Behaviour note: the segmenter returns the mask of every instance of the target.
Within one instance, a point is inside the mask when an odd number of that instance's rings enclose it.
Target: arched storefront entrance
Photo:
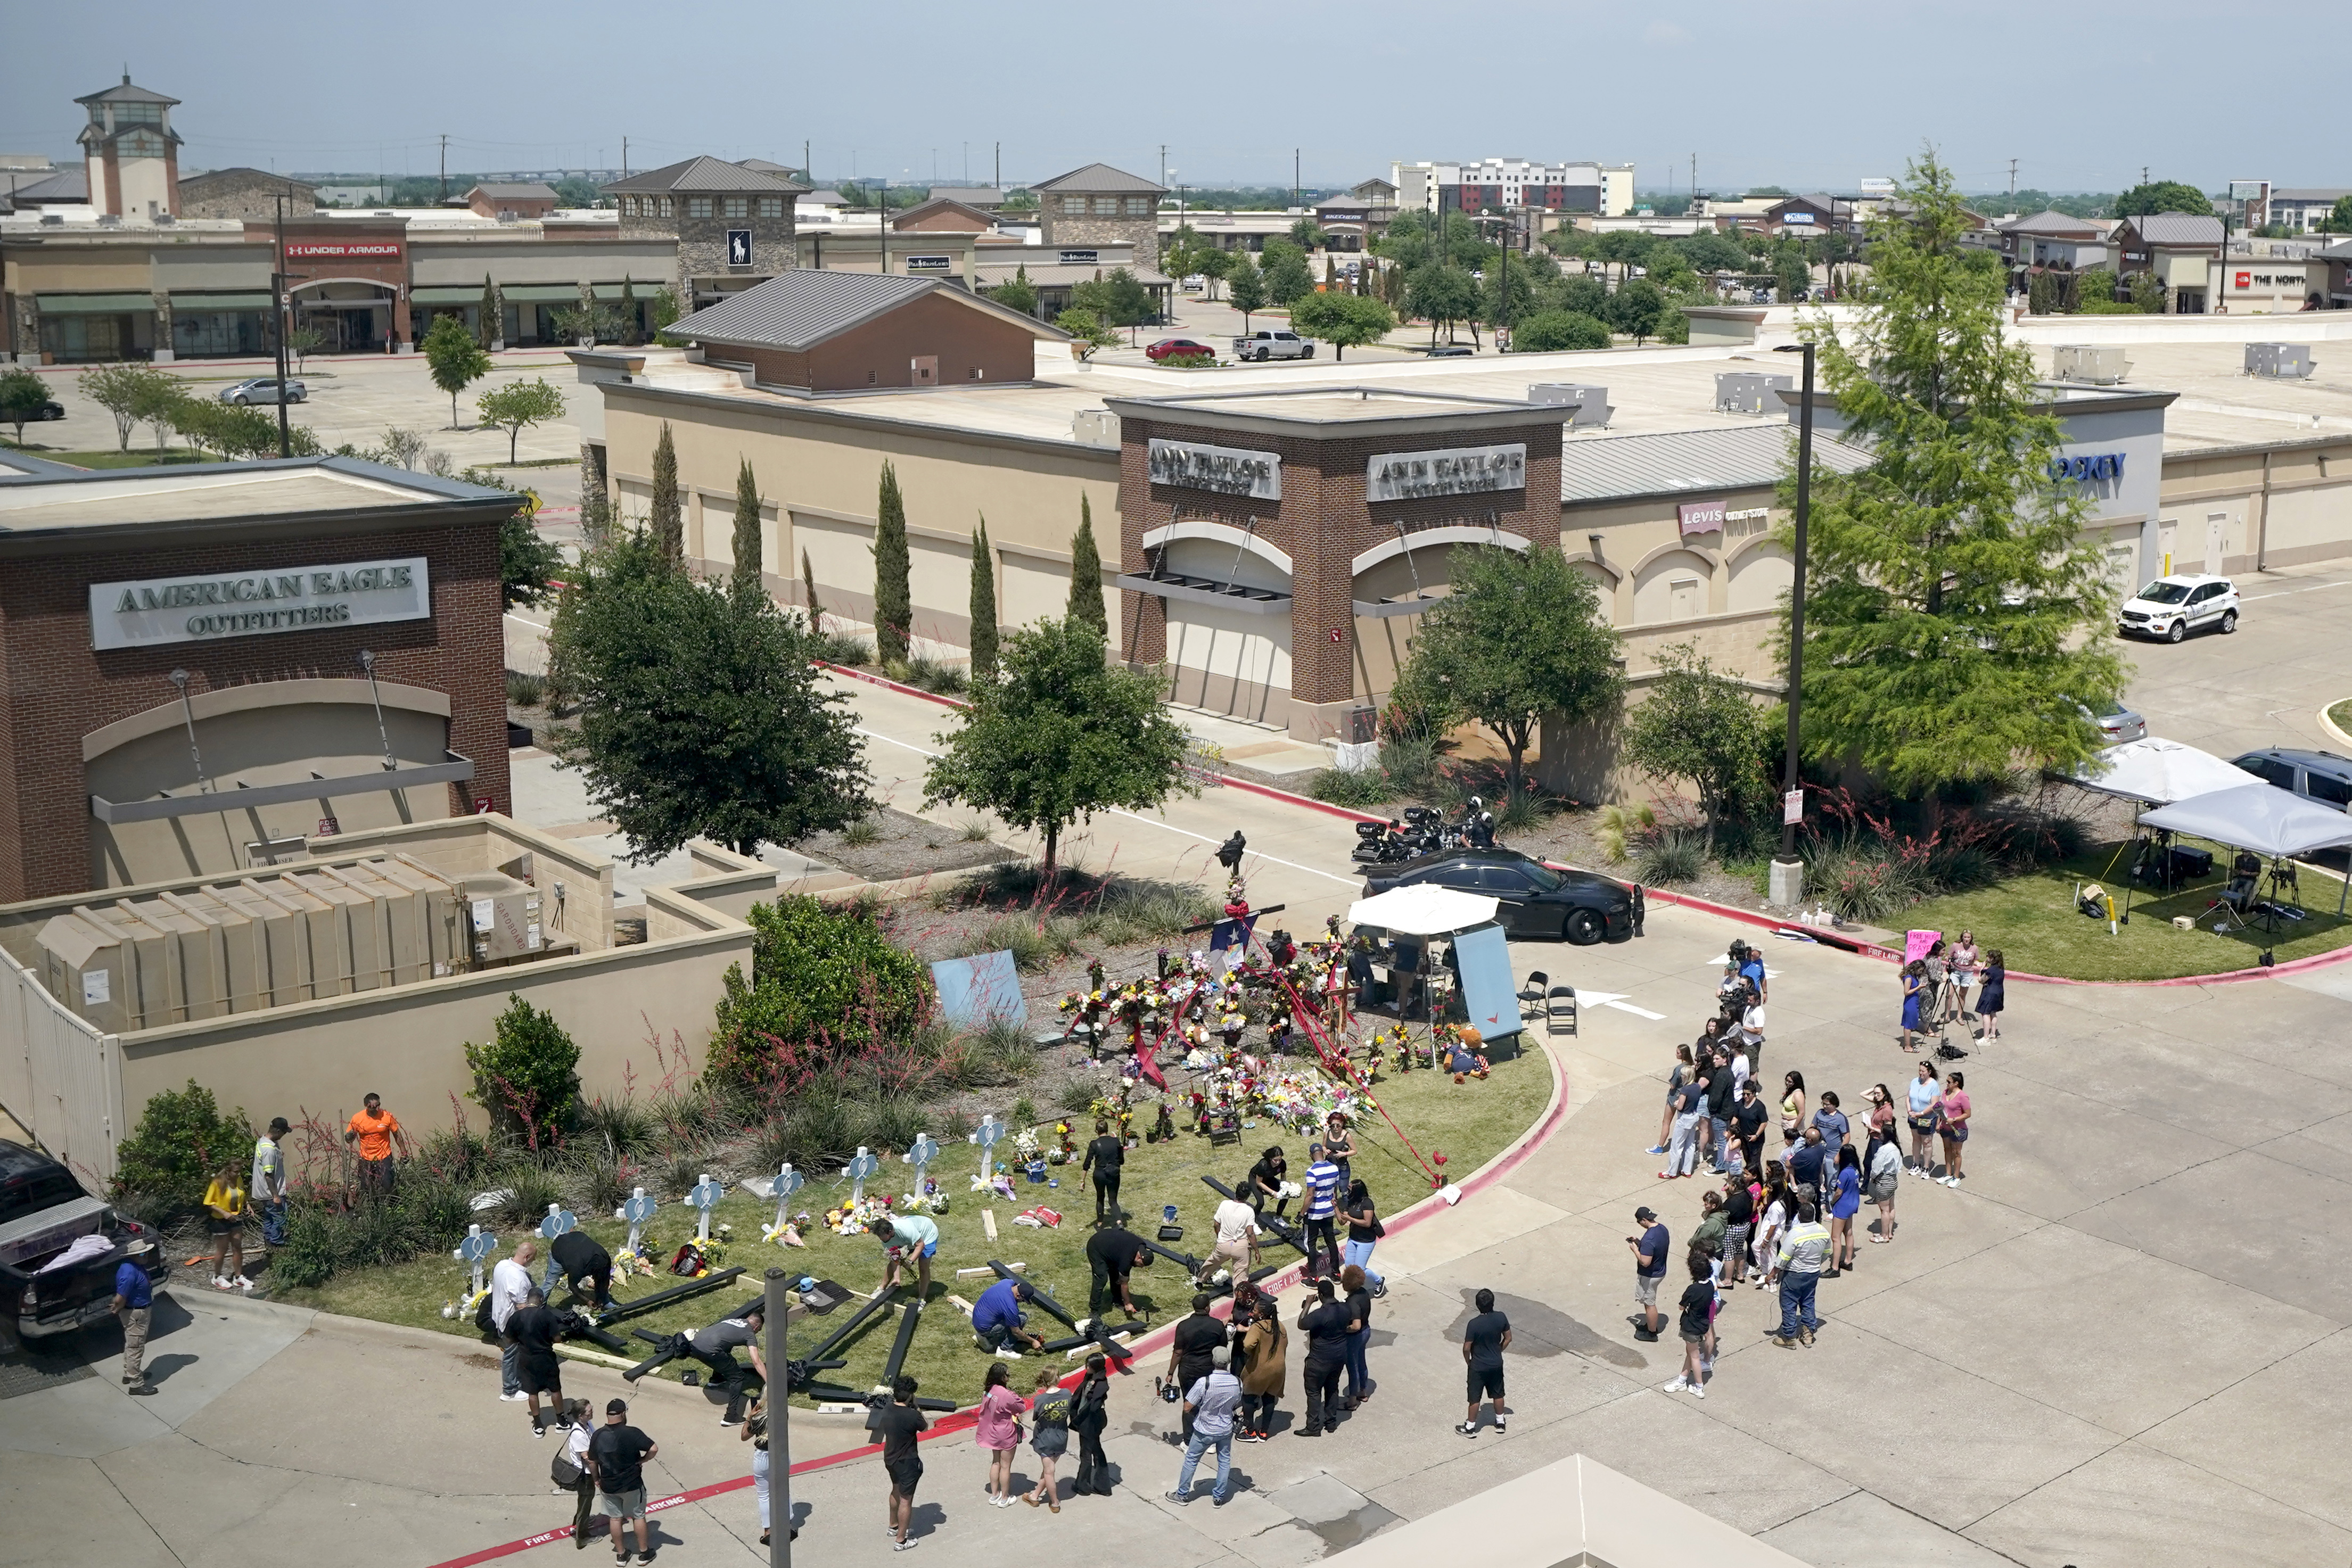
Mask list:
[[[295,329],[318,332],[320,339],[311,351],[331,353],[381,351],[394,335],[397,290],[392,286],[357,278],[319,278],[292,285]]]

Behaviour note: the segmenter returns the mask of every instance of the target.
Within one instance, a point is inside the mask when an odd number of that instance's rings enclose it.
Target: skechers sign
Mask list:
[[[426,559],[408,559],[254,573],[92,584],[89,589],[93,647],[103,650],[430,618],[431,608]]]
[[[1367,501],[1377,502],[1522,489],[1526,486],[1526,447],[1523,443],[1478,448],[1453,449],[1374,455],[1368,462]]]
[[[1153,439],[1149,443],[1148,469],[1150,483],[1208,490],[1227,495],[1273,500],[1280,499],[1280,459],[1278,454]]]
[[[2119,452],[2060,458],[2051,463],[2048,472],[2053,481],[2069,481],[2122,480],[2126,455]]]

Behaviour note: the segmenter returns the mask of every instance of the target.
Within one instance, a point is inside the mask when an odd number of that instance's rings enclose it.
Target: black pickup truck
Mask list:
[[[126,1259],[139,1264],[157,1289],[167,1283],[171,1269],[154,1233],[138,1222],[119,1216],[106,1200],[89,1197],[64,1165],[21,1145],[0,1139],[0,1291],[17,1335],[26,1341],[68,1333],[109,1313],[118,1269]]]

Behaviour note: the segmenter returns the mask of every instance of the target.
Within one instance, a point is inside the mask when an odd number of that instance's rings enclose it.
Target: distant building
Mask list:
[[[692,310],[798,267],[794,204],[809,189],[803,182],[701,155],[608,184],[601,190],[617,198],[622,238],[668,236],[677,245],[674,285],[682,310]]]
[[[1167,189],[1149,180],[1097,162],[1031,186],[1041,204],[1043,244],[1048,247],[1082,247],[1100,242],[1125,243],[1143,266],[1158,268],[1158,206]]]
[[[1361,251],[1385,232],[1398,211],[1396,185],[1391,181],[1376,178],[1359,183],[1343,194],[1318,202],[1314,209],[1315,223],[1327,235],[1327,249],[1347,252]]]
[[[2001,255],[2012,272],[2048,267],[2079,270],[2113,266],[2116,252],[2109,240],[2117,225],[2115,221],[2078,218],[2051,209],[2026,216],[2007,220],[1994,226]]]
[[[2221,259],[2226,237],[2221,218],[2209,214],[2162,213],[2124,218],[2116,234],[2121,274],[2153,273],[2166,288],[2168,314],[2204,314],[2211,308],[2214,267]]]
[[[990,186],[934,185],[929,189],[929,200],[950,200],[993,214],[1003,204],[1007,193],[1001,188]]]
[[[179,183],[180,204],[178,215],[184,219],[229,219],[267,224],[273,221],[280,210],[277,197],[287,196],[283,211],[288,217],[309,217],[318,206],[316,186],[250,167],[232,167],[184,177]]]
[[[103,215],[179,216],[177,152],[183,139],[171,128],[169,110],[181,101],[134,85],[126,72],[120,84],[74,100],[87,109],[89,120],[77,139],[84,149],[89,203]]]
[[[1633,164],[1603,167],[1596,162],[1540,163],[1523,159],[1489,158],[1475,162],[1435,162],[1393,164],[1391,182],[1396,186],[1396,202],[1402,208],[1473,214],[1490,209],[1497,213],[1526,208],[1572,214],[1619,216],[1632,210],[1634,179]]]
[[[503,222],[542,217],[555,210],[562,200],[552,187],[539,182],[500,182],[478,184],[465,194],[464,204],[477,214]]]
[[[2319,227],[2330,215],[2337,201],[2352,193],[2352,188],[2298,188],[2270,191],[2267,204],[2268,223],[2283,225],[2294,234],[2319,232]]]

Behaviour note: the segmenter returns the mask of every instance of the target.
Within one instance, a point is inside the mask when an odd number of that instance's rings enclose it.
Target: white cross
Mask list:
[[[621,1207],[619,1217],[630,1224],[625,1248],[633,1254],[642,1247],[642,1227],[656,1210],[657,1203],[642,1186],[637,1186]]]
[[[805,1184],[805,1177],[788,1162],[783,1164],[772,1185],[777,1205],[774,1223],[763,1239],[773,1241],[781,1238],[787,1225],[787,1214],[791,1197]]]
[[[981,1151],[979,1178],[982,1185],[986,1186],[992,1172],[992,1147],[1003,1139],[1007,1128],[991,1113],[984,1116],[977,1130],[968,1136],[968,1141],[978,1145]]]
[[[901,1160],[913,1166],[913,1187],[910,1197],[919,1198],[923,1193],[928,1166],[937,1158],[940,1151],[940,1145],[925,1131],[909,1146]]]
[[[845,1169],[853,1185],[850,1201],[854,1206],[862,1201],[863,1186],[865,1181],[878,1170],[879,1160],[866,1146],[859,1145],[852,1160],[848,1162]]]
[[[469,1225],[467,1234],[453,1253],[454,1258],[470,1264],[470,1291],[472,1295],[479,1295],[485,1288],[484,1262],[498,1245],[496,1237],[484,1231],[479,1224]]]
[[[709,1218],[711,1210],[723,1194],[723,1187],[705,1172],[687,1196],[686,1201],[698,1211],[697,1231],[697,1241],[707,1242],[709,1239]]]

